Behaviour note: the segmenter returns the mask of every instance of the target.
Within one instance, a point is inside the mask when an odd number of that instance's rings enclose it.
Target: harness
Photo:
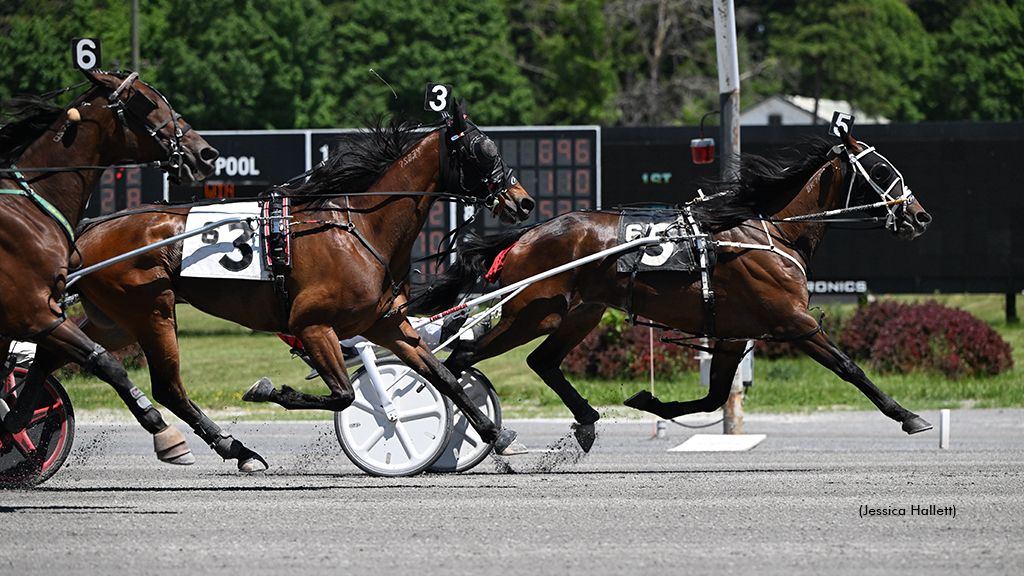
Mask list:
[[[74,228],[63,214],[54,206],[30,187],[27,181],[16,166],[12,166],[14,180],[19,184],[20,188],[12,190],[8,189],[0,189],[0,194],[15,195],[26,196],[45,214],[55,221],[68,240],[69,245],[73,247],[75,242],[74,233]]]
[[[273,285],[281,313],[283,331],[287,333],[291,304],[286,284],[287,274],[291,269],[290,198],[273,192],[270,197],[264,204],[262,209],[263,225],[263,237],[268,241],[264,256],[266,260],[265,265],[271,270]]]

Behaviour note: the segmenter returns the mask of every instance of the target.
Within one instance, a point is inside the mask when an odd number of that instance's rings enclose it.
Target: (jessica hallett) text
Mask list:
[[[921,517],[942,516],[956,517],[956,506],[952,505],[948,505],[942,506],[934,504],[927,504],[904,506],[899,507],[895,506],[873,506],[864,504],[859,507],[859,517],[884,516]]]

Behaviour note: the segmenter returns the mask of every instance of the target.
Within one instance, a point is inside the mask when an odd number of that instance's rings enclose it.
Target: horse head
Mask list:
[[[173,108],[167,99],[152,86],[138,79],[138,73],[132,72],[126,76],[122,74],[83,70],[84,74],[93,85],[108,92],[104,109],[113,110],[125,132],[132,160],[138,162],[162,161],[161,168],[176,183],[189,183],[201,180],[213,172],[215,160],[220,154],[192,129]],[[79,121],[88,104],[83,102],[68,111],[69,121]]]
[[[932,217],[917,200],[905,183],[902,174],[883,156],[872,147],[855,140],[844,130],[840,129],[842,145],[846,152],[851,171],[850,180],[846,201],[847,207],[860,206],[872,206],[865,211],[870,213],[884,214],[886,218],[886,227],[902,240],[910,240],[924,233],[930,225]]]
[[[448,191],[454,193],[464,193],[482,200],[493,216],[500,218],[502,222],[512,224],[526,220],[536,203],[515,177],[512,169],[505,164],[499,153],[497,145],[467,118],[465,100],[454,102],[453,115],[446,128],[444,140],[453,169],[448,170]]]

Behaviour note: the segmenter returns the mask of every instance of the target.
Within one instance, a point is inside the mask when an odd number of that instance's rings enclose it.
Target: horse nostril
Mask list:
[[[527,212],[531,212],[535,206],[535,201],[531,198],[527,197],[520,200],[519,203],[519,207],[523,210]]]
[[[917,223],[925,226],[929,225],[932,219],[929,213],[921,211],[915,214],[915,219]]]
[[[216,149],[210,146],[203,148],[200,152],[200,156],[204,161],[211,162],[215,160],[219,157],[219,153]]]

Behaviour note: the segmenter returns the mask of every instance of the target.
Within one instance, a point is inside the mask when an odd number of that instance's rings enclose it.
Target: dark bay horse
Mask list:
[[[185,277],[181,275],[182,247],[181,241],[90,274],[75,286],[82,294],[88,318],[86,332],[113,350],[137,340],[148,358],[154,399],[174,412],[225,459],[236,459],[240,470],[253,471],[268,466],[260,456],[226,434],[188,399],[180,376],[174,304],[184,301],[203,311],[258,331],[289,333],[297,337],[331,393],[325,396],[310,395],[285,386],[278,390],[264,378],[243,396],[247,401],[271,401],[289,409],[344,410],[355,400],[339,341],[359,334],[386,347],[450,398],[466,413],[483,438],[499,453],[512,454],[523,450],[512,430],[501,430],[470,402],[462,387],[413,330],[402,311],[407,298],[412,248],[438,195],[487,206],[493,214],[512,224],[526,219],[534,203],[500,158],[496,145],[467,120],[461,103],[457,105],[453,119],[426,132],[408,124],[377,125],[365,139],[352,140],[296,188],[278,190],[292,199],[290,231],[292,262],[281,295],[270,282]],[[190,207],[148,206],[87,223],[78,245],[86,262],[92,264],[182,233]]]
[[[132,74],[83,71],[88,81],[59,93],[87,85],[88,89],[66,108],[50,105],[48,95],[15,99],[2,103],[10,121],[0,128],[0,354],[7,360],[12,339],[38,343],[39,351],[15,403],[0,402],[1,433],[22,431],[29,422],[55,355],[72,360],[113,386],[141,424],[158,438],[181,437],[180,431],[168,426],[110,353],[90,339],[72,322],[66,322],[62,306],[68,274],[81,265],[74,230],[105,167],[129,162],[157,164],[176,181],[190,182],[200,180],[213,171],[218,152],[190,128],[158,91]]]
[[[902,423],[903,430],[913,435],[932,426],[881,392],[820,328],[809,311],[806,269],[828,226],[828,218],[815,215],[861,209],[885,217],[890,231],[906,241],[924,232],[932,220],[906,187],[900,174],[881,154],[844,134],[841,147],[822,141],[808,144],[802,161],[792,166],[754,157],[745,157],[736,180],[721,187],[721,193],[690,204],[692,218],[712,237],[704,236],[718,263],[695,272],[617,272],[616,254],[533,283],[503,305],[499,323],[475,341],[462,341],[445,363],[455,375],[483,359],[496,356],[543,335],[548,336],[528,358],[528,365],[557,393],[576,418],[576,437],[588,451],[599,415],[565,378],[559,367],[567,354],[597,326],[607,306],[623,310],[692,335],[701,334],[715,340],[708,396],[694,401],[662,402],[644,390],[625,403],[668,419],[691,413],[713,411],[724,404],[747,339],[794,340],[810,356],[865,393],[884,414]],[[451,307],[459,293],[485,273],[497,255],[505,249],[501,284],[508,285],[616,245],[620,213],[588,212],[567,214],[541,224],[481,239],[464,239],[457,249],[457,259],[415,304],[413,313],[436,312]]]

